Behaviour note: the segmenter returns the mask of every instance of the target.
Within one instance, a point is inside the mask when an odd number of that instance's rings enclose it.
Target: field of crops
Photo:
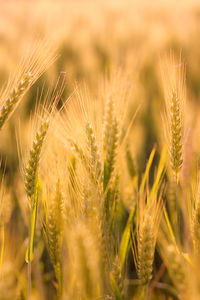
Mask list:
[[[0,217],[0,300],[196,300],[200,299],[200,49],[200,2],[196,0],[155,0],[151,1],[143,0],[45,0],[1,0],[0,5]]]

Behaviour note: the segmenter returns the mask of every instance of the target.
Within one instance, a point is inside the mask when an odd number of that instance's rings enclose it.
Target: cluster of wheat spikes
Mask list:
[[[167,62],[167,70],[164,74],[166,112],[164,121],[166,136],[166,146],[159,152],[155,144],[140,175],[137,169],[135,156],[131,148],[132,141],[130,131],[134,126],[127,116],[131,102],[125,75],[115,72],[113,78],[107,79],[103,93],[92,96],[86,88],[78,86],[69,101],[63,101],[62,97],[65,85],[65,79],[59,80],[52,92],[48,91],[41,106],[37,105],[31,124],[27,129],[29,140],[26,146],[19,140],[19,149],[26,199],[20,199],[21,219],[27,230],[26,238],[17,233],[14,239],[8,226],[14,209],[9,192],[6,188],[5,179],[1,179],[0,202],[0,227],[1,237],[0,260],[0,299],[79,299],[84,300],[107,299],[199,299],[200,229],[200,207],[198,171],[186,180],[184,165],[184,131],[186,127],[184,115],[184,65],[173,58]],[[9,82],[1,97],[0,128],[2,127],[30,87],[55,59],[44,43],[39,43],[21,64],[20,71]],[[159,155],[158,166],[155,162],[155,154]]]

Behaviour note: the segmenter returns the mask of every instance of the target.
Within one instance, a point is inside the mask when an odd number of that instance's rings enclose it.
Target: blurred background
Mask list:
[[[200,58],[200,1],[163,1],[159,0],[149,1],[130,1],[126,0],[102,1],[77,0],[71,1],[1,1],[0,3],[0,84],[3,86],[33,40],[45,38],[52,41],[58,54],[58,58],[48,71],[33,87],[7,125],[1,135],[0,149],[3,159],[7,161],[6,168],[9,172],[15,171],[17,167],[17,155],[15,135],[16,119],[20,118],[21,122],[28,122],[29,115],[36,102],[36,96],[44,84],[49,85],[56,81],[61,71],[65,71],[67,75],[67,84],[64,96],[67,99],[74,89],[75,82],[84,81],[95,94],[99,82],[103,77],[107,76],[112,68],[116,68],[129,75],[129,84],[132,89],[132,101],[133,109],[141,105],[140,112],[135,122],[133,137],[137,142],[134,146],[135,153],[141,153],[141,165],[157,140],[156,124],[163,101],[163,96],[160,65],[160,59],[171,51],[182,58],[186,65],[186,72],[187,96],[192,106],[199,102],[200,88],[200,78],[199,74]]]
[[[0,152],[5,166],[8,183],[14,178],[13,173],[18,172],[18,162],[16,136],[16,127],[20,118],[21,130],[25,129],[36,102],[37,95],[41,93],[43,86],[47,87],[57,81],[60,72],[66,72],[67,83],[63,98],[67,99],[73,91],[76,83],[85,82],[94,96],[98,93],[99,83],[115,69],[128,77],[127,85],[131,88],[131,102],[132,108],[130,115],[140,106],[139,113],[134,123],[131,146],[141,165],[137,166],[139,170],[146,160],[153,146],[160,138],[161,112],[163,104],[163,97],[161,61],[163,56],[169,54],[171,50],[177,58],[181,56],[186,68],[186,80],[188,109],[195,106],[196,115],[191,115],[191,126],[197,118],[199,109],[200,85],[199,69],[200,65],[200,1],[163,1],[159,0],[149,1],[142,0],[138,1],[120,0],[107,1],[101,0],[94,1],[84,0],[62,1],[1,1],[0,2],[0,83],[2,88],[33,41],[39,39],[47,39],[52,43],[58,56],[56,61],[31,89],[1,133]],[[199,148],[197,143],[193,148]]]

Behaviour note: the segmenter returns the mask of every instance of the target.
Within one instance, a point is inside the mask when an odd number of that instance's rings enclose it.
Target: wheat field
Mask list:
[[[0,171],[0,300],[199,300],[200,294],[200,117],[200,2],[195,0],[155,0],[150,2],[145,0],[67,0],[29,0],[1,0],[0,5]]]

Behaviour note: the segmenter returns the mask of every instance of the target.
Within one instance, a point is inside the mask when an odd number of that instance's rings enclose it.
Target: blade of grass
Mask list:
[[[167,150],[167,149],[165,146],[162,151],[158,167],[156,179],[155,180],[148,199],[147,205],[149,205],[154,194],[156,193],[160,186],[161,179],[165,165],[165,161]]]
[[[130,238],[131,226],[133,223],[136,215],[137,205],[135,205],[135,206],[131,212],[128,219],[126,226],[123,233],[121,241],[120,246],[119,254],[121,263],[121,269],[123,270],[124,265],[126,257],[130,247]]]
[[[162,206],[163,210],[165,219],[169,230],[170,235],[173,241],[175,241],[175,238],[172,227],[170,223],[170,222],[166,209],[164,205]]]
[[[139,194],[139,199],[140,197],[143,193],[146,181],[147,181],[148,175],[153,161],[155,154],[156,149],[156,145],[154,146],[149,158],[145,171],[142,181],[140,185]]]
[[[115,299],[118,300],[123,300],[123,298],[118,287],[118,286],[112,273],[110,272],[109,276],[110,282],[113,292],[115,296]]]

